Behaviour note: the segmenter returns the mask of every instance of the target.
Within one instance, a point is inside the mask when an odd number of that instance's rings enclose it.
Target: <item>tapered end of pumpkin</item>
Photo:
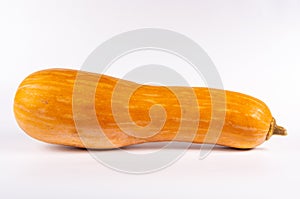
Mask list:
[[[284,127],[278,126],[276,123],[276,119],[275,121],[274,117],[271,123],[269,131],[267,135],[266,140],[271,139],[269,138],[273,135],[278,135],[285,136],[287,135],[287,131]]]

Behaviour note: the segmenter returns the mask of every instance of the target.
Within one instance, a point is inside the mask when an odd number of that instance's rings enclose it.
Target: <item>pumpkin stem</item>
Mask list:
[[[273,135],[280,135],[284,136],[287,135],[287,132],[285,128],[277,125],[275,123],[274,132],[273,130]]]
[[[277,125],[275,119],[273,118],[271,122],[270,128],[266,138],[266,140],[271,139],[269,138],[273,135],[279,135],[283,136],[287,135],[287,133],[286,129],[282,127]]]

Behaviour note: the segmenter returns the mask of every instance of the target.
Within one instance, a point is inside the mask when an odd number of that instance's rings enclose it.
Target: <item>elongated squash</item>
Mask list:
[[[265,103],[250,96],[235,92],[204,88],[149,86],[151,85],[140,85],[132,82],[103,75],[67,69],[49,69],[36,72],[27,77],[20,85],[15,96],[14,105],[14,113],[19,126],[29,135],[44,142],[85,148],[105,149],[126,146],[139,143],[165,141],[181,141],[199,143],[215,143],[220,145],[243,149],[256,147],[274,135],[286,135],[286,130],[276,125],[275,121]],[[223,118],[213,118],[211,94],[219,95],[224,94],[224,106],[215,111],[223,113]],[[214,132],[208,135],[209,128],[212,120],[221,122],[220,132]],[[189,103],[189,93],[191,89],[195,95],[196,103]],[[186,96],[186,105],[182,107],[177,95]],[[158,109],[153,108],[153,105],[160,105]],[[223,102],[216,99],[216,104]],[[193,125],[185,122],[191,120]],[[118,96],[113,102],[114,95]]]

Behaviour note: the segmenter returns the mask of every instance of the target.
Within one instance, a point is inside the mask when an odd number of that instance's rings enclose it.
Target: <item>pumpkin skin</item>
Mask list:
[[[49,69],[32,73],[21,83],[16,93],[14,101],[14,113],[18,124],[29,136],[44,142],[83,148],[104,149],[115,148],[147,142],[172,141],[179,141],[199,143],[211,143],[235,148],[246,149],[253,148],[261,144],[274,134],[286,135],[285,129],[276,125],[275,121],[269,109],[264,102],[250,96],[236,92],[196,87],[172,87],[141,85],[125,80],[103,75],[68,69]],[[212,103],[212,96],[221,96],[225,96],[213,99],[215,104],[221,104],[213,110]],[[210,124],[219,125],[220,131],[214,133],[214,127]],[[195,98],[194,103],[190,99],[192,92]],[[178,95],[187,97],[178,99]],[[153,108],[154,104],[161,107]]]

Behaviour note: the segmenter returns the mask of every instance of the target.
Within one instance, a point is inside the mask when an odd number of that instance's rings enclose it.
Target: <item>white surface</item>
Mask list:
[[[298,185],[300,181],[299,130],[299,108],[300,94],[299,89],[300,61],[299,57],[300,47],[300,2],[296,0],[278,1],[132,1],[69,1],[34,1],[0,1],[0,39],[1,91],[0,102],[1,106],[0,191],[0,198],[61,198],[65,197],[80,198],[138,198],[181,198],[189,196],[189,198],[267,198],[299,198]],[[14,94],[20,81],[34,71],[46,68],[61,67],[78,69],[92,50],[104,41],[119,33],[143,27],[153,27],[169,29],[182,33],[197,42],[205,49],[216,65],[222,78],[225,89],[243,92],[259,98],[266,102],[279,122],[288,129],[289,137],[274,137],[256,149],[248,151],[239,151],[217,147],[205,160],[198,160],[199,152],[199,145],[193,145],[180,160],[171,166],[158,172],[144,175],[131,175],[117,172],[104,167],[92,158],[86,151],[45,144],[31,139],[18,128],[14,119],[12,110]],[[132,150],[142,150],[147,147],[132,148]]]

